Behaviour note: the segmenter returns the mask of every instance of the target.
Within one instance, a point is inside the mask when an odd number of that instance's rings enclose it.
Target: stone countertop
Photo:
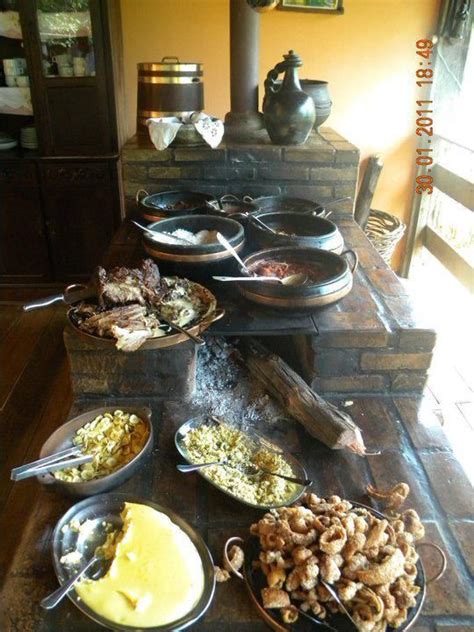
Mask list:
[[[472,574],[474,567],[472,490],[457,456],[458,445],[450,442],[449,435],[420,398],[376,398],[363,397],[354,399],[348,410],[362,429],[367,443],[382,450],[382,455],[363,458],[341,451],[331,451],[307,434],[301,426],[292,422],[276,423],[273,436],[305,463],[315,492],[322,496],[334,494],[367,503],[364,490],[368,482],[386,488],[398,481],[408,481],[412,491],[406,505],[419,511],[427,529],[427,539],[439,544],[448,554],[448,568],[442,579],[429,586],[422,614],[412,629],[416,632],[464,632],[474,629]],[[151,458],[137,475],[115,491],[139,495],[164,505],[175,511],[197,528],[208,544],[216,562],[220,561],[223,542],[231,535],[245,535],[251,522],[260,516],[262,512],[245,507],[221,493],[196,474],[186,475],[177,473],[175,467],[179,459],[173,443],[174,431],[191,413],[183,403],[163,407],[160,403],[148,402],[152,406],[156,443]],[[20,539],[2,594],[2,632],[100,632],[103,628],[90,622],[67,598],[51,612],[39,608],[39,600],[57,586],[51,562],[50,539],[55,523],[74,502],[38,485],[36,497],[23,518],[27,525]],[[218,586],[209,612],[191,629],[204,632],[263,632],[268,629],[253,609],[243,584],[234,578]],[[432,575],[438,566],[438,559],[431,549],[419,549],[428,575]],[[76,403],[73,413],[108,403],[95,400]]]

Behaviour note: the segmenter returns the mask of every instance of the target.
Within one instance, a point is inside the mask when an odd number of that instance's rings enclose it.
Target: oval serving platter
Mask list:
[[[281,507],[294,503],[301,497],[306,490],[308,486],[296,486],[296,492],[283,503],[272,505],[264,505],[251,503],[232,493],[207,477],[204,469],[196,472],[201,476],[209,483],[228,496],[250,507],[265,510]],[[198,428],[202,425],[213,422],[205,415],[187,420],[178,429],[175,434],[175,444],[178,451],[183,458],[190,464],[194,463],[190,458],[184,443],[184,438],[189,431]],[[277,451],[287,462],[291,466],[295,477],[307,479],[308,475],[304,467],[294,456],[278,447]],[[260,443],[261,448],[271,449],[271,442],[266,440],[254,433],[248,437],[257,444]]]
[[[174,512],[148,500],[126,494],[102,494],[84,500],[76,504],[67,511],[57,523],[52,536],[52,557],[54,570],[61,586],[74,574],[78,571],[77,567],[70,568],[60,562],[61,557],[71,551],[78,550],[86,561],[94,554],[95,548],[103,543],[109,531],[121,528],[122,524],[120,514],[126,501],[146,505],[166,515],[187,534],[196,548],[202,561],[204,576],[204,590],[198,602],[188,614],[178,620],[166,625],[146,628],[147,632],[168,632],[187,628],[204,615],[211,603],[215,589],[215,574],[213,560],[205,542],[197,531]],[[95,612],[80,599],[75,590],[71,589],[67,595],[78,609],[95,622],[109,629],[125,632],[136,632],[142,628],[114,623]],[[72,520],[78,520],[82,525],[87,519],[89,528],[83,534],[67,527]],[[113,529],[107,529],[106,525],[110,525]]]
[[[301,615],[294,624],[284,624],[277,609],[265,609],[262,604],[261,595],[261,589],[267,586],[265,575],[257,568],[253,568],[252,561],[259,559],[260,545],[258,537],[250,535],[244,542],[244,579],[252,601],[262,618],[277,632],[286,632],[290,630],[294,632],[311,632],[318,629],[318,625]],[[414,624],[422,609],[426,594],[426,580],[424,568],[420,558],[416,564],[418,571],[416,583],[421,589],[416,598],[416,605],[410,609],[406,621],[398,629],[388,626],[385,632],[403,632],[408,629]],[[339,613],[323,620],[313,615],[314,619],[321,623],[320,628],[321,632],[325,629],[325,623],[340,632],[354,632],[355,628],[347,616]],[[350,501],[354,507],[362,507],[369,510],[378,518],[383,519],[385,516],[371,507],[354,501]]]
[[[129,414],[135,414],[143,420],[148,429],[148,437],[140,452],[124,465],[108,475],[91,480],[74,483],[63,481],[54,477],[52,473],[47,473],[37,476],[37,480],[42,484],[58,490],[74,497],[84,497],[106,492],[122,484],[136,473],[142,467],[153,450],[154,438],[153,425],[151,419],[151,410],[147,407],[137,407],[109,405],[87,411],[70,419],[54,431],[42,446],[40,453],[40,459],[59,451],[73,446],[73,439],[78,429],[83,427],[87,423],[93,421],[97,416],[119,409]]]

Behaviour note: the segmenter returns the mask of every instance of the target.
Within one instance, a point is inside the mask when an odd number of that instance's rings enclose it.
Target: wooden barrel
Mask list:
[[[143,63],[138,63],[137,117],[137,133],[147,133],[146,120],[151,117],[172,116],[177,116],[197,111],[202,111],[204,107],[203,84],[202,79],[203,73],[202,64],[186,62],[181,63],[177,57],[164,57],[161,62]]]

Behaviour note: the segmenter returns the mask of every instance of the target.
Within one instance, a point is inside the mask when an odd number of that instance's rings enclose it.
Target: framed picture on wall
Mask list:
[[[302,11],[309,12],[332,13],[342,14],[344,11],[343,4],[343,0],[281,0],[277,8],[281,10]]]

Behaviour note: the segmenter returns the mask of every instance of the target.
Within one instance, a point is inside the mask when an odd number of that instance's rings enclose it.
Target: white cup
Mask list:
[[[72,66],[68,65],[60,65],[58,66],[59,76],[64,77],[72,77],[73,75],[73,70]]]
[[[52,57],[53,61],[58,65],[58,67],[66,65],[71,65],[72,61],[72,57],[71,53],[63,53],[65,54],[60,54]]]
[[[14,75],[5,74],[5,80],[8,87],[14,87],[17,85],[16,82],[17,77]]]
[[[18,76],[14,79],[16,79],[16,85],[19,87],[27,87],[30,85],[30,81],[28,76]]]
[[[84,58],[80,57],[77,57],[73,58],[73,63],[74,75],[77,76],[84,76],[86,71],[86,61]]]
[[[14,58],[10,59],[3,59],[3,66],[5,75],[15,75],[13,76],[21,75],[25,72],[26,68],[26,60],[22,58]]]

